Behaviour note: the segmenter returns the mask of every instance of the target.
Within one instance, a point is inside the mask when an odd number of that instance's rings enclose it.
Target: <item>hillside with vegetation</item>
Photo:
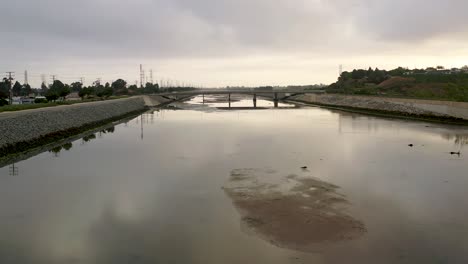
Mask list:
[[[359,95],[365,95],[384,96],[414,98],[447,100],[468,102],[468,66],[458,69],[459,68],[445,69],[442,65],[434,68],[420,69],[414,69],[412,70],[400,67],[389,71],[369,68],[368,70],[361,69],[350,72],[343,72],[336,83],[331,84],[326,90],[330,93],[339,93]]]

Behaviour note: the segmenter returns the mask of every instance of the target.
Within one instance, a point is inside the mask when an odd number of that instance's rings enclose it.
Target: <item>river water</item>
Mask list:
[[[172,108],[147,113],[134,119],[14,164],[0,168],[0,263],[113,263],[396,263],[468,263],[468,159],[468,128],[406,120],[386,119],[311,107],[296,107],[284,104],[274,109],[271,102],[259,100],[257,105],[268,109],[254,109],[219,110],[227,104],[208,97],[204,105],[200,97],[189,102],[179,103]],[[248,168],[297,175],[306,174],[339,187],[339,192],[347,199],[346,212],[363,223],[367,232],[353,239],[330,243],[314,252],[304,252],[274,245],[242,227],[240,213],[223,189],[233,170]],[[251,106],[252,101],[240,98],[232,107]],[[455,156],[449,152],[461,152]]]

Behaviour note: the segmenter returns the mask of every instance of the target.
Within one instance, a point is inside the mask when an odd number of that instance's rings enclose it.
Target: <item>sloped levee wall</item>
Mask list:
[[[11,112],[0,113],[0,156],[2,156],[21,151],[43,144],[52,142],[59,139],[75,133],[81,132],[87,128],[101,125],[107,122],[115,121],[126,116],[143,112],[147,109],[144,97],[133,97],[122,99],[85,103],[63,106]],[[151,100],[153,106],[157,103],[157,99]]]
[[[325,105],[334,106],[339,106],[384,111],[399,113],[403,113],[422,116],[432,116],[442,118],[454,118],[468,120],[468,103],[462,102],[441,101],[433,100],[406,99],[398,98],[387,98],[368,96],[355,96],[332,94],[309,94],[305,95],[295,96],[293,99],[300,101]]]

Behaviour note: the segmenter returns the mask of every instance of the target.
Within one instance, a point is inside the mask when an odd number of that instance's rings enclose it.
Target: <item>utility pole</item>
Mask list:
[[[80,80],[82,87],[84,85],[84,81],[86,79],[83,77],[81,77]]]
[[[51,78],[54,84],[55,81],[57,76],[55,75],[51,75],[50,79]]]
[[[8,74],[9,88],[9,104],[12,105],[13,90],[12,89],[12,82],[14,79],[14,72],[5,72]]]

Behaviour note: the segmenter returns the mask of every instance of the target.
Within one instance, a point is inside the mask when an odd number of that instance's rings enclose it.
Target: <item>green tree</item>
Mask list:
[[[59,91],[59,96],[63,98],[64,100],[65,98],[65,97],[71,93],[71,89],[69,85],[67,84],[65,84],[63,88]]]
[[[90,95],[89,90],[90,92],[90,89],[85,87],[86,88],[82,88],[79,92],[78,94],[81,99],[84,100],[84,98]]]
[[[139,89],[138,89],[137,85],[130,85],[128,88],[128,92],[131,94],[137,94],[139,93]]]
[[[352,79],[358,80],[361,79],[365,78],[367,73],[365,70],[360,69],[358,70],[353,70],[352,75]]]
[[[94,82],[93,86],[94,92],[95,95],[102,99],[105,95],[106,94],[105,92],[105,88],[99,81],[95,81],[97,82]]]
[[[406,70],[406,69],[402,67],[398,67],[398,68],[391,70],[387,73],[389,73],[389,75],[394,76],[402,76],[406,73],[404,72],[408,72],[408,70]]]
[[[7,78],[3,78],[3,80],[4,81],[0,82],[0,99],[1,99],[9,98],[9,80]]]
[[[117,94],[126,94],[128,93],[127,88],[127,82],[121,79],[118,79],[112,83],[112,88],[114,93]]]
[[[63,148],[62,146],[58,146],[56,147],[55,147],[49,150],[49,152],[54,154],[55,157],[58,157]]]
[[[157,84],[153,84],[148,82],[148,84],[147,82],[143,91],[143,93],[148,94],[157,93],[159,90],[159,85]]]
[[[75,82],[71,84],[71,91],[74,92],[78,92],[78,93],[82,90],[83,86],[81,82]]]
[[[21,93],[20,92],[21,96],[30,96],[28,95],[32,93],[32,89],[30,85],[29,84],[25,84],[22,86]]]
[[[55,91],[52,89],[50,89],[46,91],[45,96],[48,101],[55,101],[59,98],[59,94]]]
[[[45,96],[45,95],[49,89],[45,83],[43,82],[41,85],[41,94]]]
[[[64,84],[59,80],[55,80],[48,91],[46,93],[46,98],[50,101],[54,101],[61,97],[64,99],[71,91],[69,86]]]
[[[73,144],[70,142],[67,143],[62,146],[62,147],[64,150],[69,151],[71,148],[72,150]]]
[[[16,81],[12,88],[13,92],[13,96],[20,96],[21,94],[22,85],[17,81]]]

